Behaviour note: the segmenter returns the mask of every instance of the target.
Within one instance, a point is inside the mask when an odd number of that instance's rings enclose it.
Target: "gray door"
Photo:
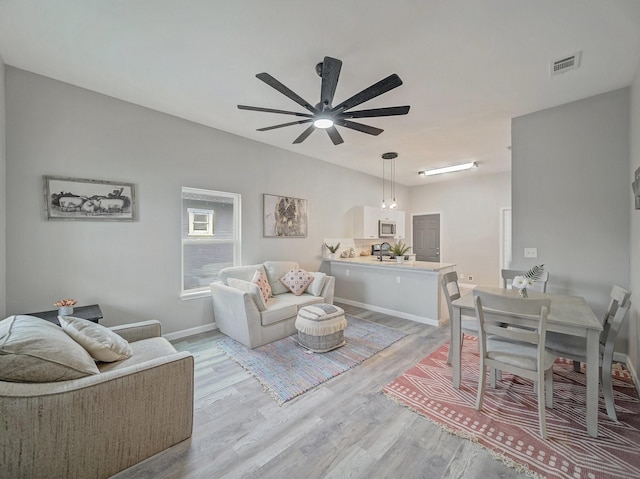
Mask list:
[[[414,216],[412,221],[413,239],[413,251],[416,255],[416,260],[421,261],[436,262],[440,262],[440,214],[431,214],[429,215],[422,215]]]

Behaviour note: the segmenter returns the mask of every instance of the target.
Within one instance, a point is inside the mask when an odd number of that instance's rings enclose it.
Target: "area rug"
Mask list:
[[[368,321],[346,315],[348,325],[344,333],[346,343],[343,347],[324,353],[311,353],[299,345],[294,335],[251,350],[231,338],[224,338],[217,341],[217,345],[231,358],[252,374],[277,401],[280,405],[341,374],[366,360],[406,336],[405,333]]]
[[[554,408],[546,410],[548,440],[542,440],[539,435],[537,401],[532,382],[504,372],[495,390],[487,386],[482,412],[475,410],[479,365],[477,338],[465,336],[462,357],[462,381],[459,391],[452,387],[452,367],[446,364],[449,343],[444,345],[382,389],[390,399],[422,415],[452,433],[466,438],[481,445],[506,464],[535,477],[604,479],[609,478],[640,478],[640,402],[629,372],[617,364],[614,379],[614,395],[618,424],[608,418],[601,393],[600,397],[598,438],[589,437],[586,430],[586,394],[584,368],[581,373],[573,372],[571,361],[559,359],[554,366]]]

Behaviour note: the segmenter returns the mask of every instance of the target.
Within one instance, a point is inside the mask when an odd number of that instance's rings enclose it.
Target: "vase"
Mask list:
[[[520,296],[523,298],[528,298],[527,288],[523,288],[519,290]]]
[[[329,256],[330,260],[335,260],[336,258],[336,253],[330,253]]]
[[[67,316],[72,315],[74,310],[73,306],[60,306],[58,310],[58,315],[61,316]]]
[[[404,261],[404,256],[397,256],[396,259],[398,264],[402,264]]]

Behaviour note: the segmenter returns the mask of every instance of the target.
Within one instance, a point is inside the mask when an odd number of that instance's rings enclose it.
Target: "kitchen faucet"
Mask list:
[[[383,250],[383,246],[386,245],[387,247],[387,252],[390,248],[391,246],[388,242],[384,242],[380,244],[380,247],[378,261],[382,262]]]

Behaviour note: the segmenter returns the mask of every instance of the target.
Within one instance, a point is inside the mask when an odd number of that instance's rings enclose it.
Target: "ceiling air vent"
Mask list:
[[[552,76],[564,73],[570,70],[577,69],[580,65],[581,51],[570,56],[564,57],[560,59],[553,61],[550,66],[550,75]]]

